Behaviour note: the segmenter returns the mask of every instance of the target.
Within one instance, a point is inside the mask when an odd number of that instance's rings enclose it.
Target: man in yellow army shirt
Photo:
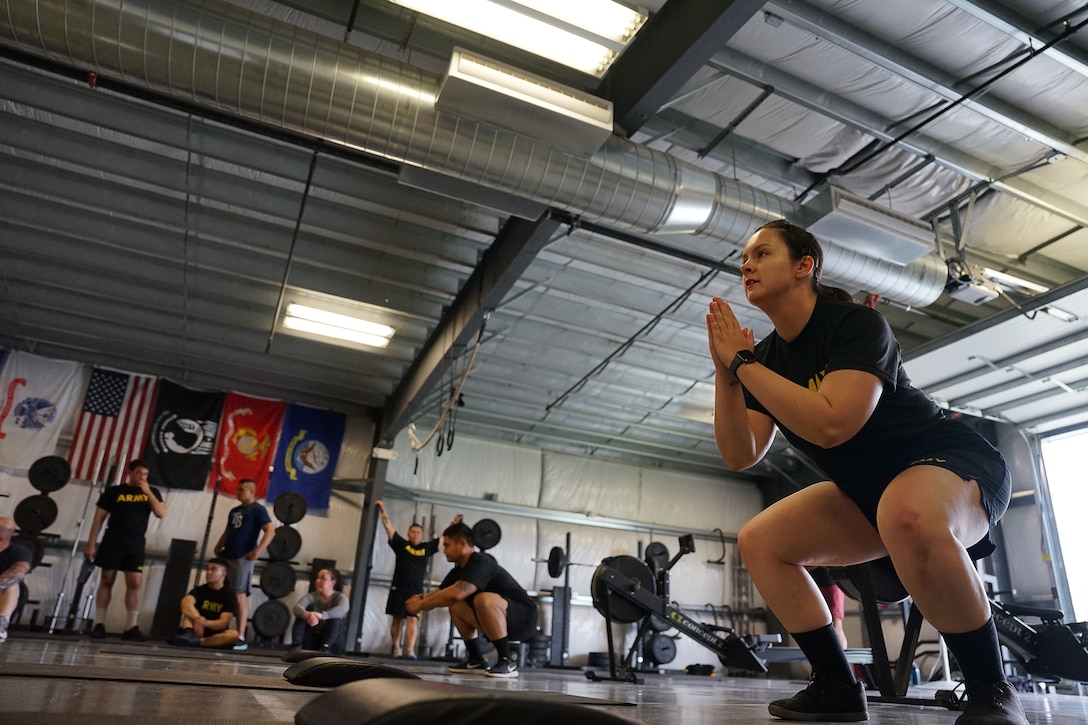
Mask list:
[[[207,562],[205,570],[205,583],[191,590],[181,601],[182,625],[179,633],[170,640],[170,644],[181,646],[196,646],[210,648],[233,648],[238,639],[238,631],[230,627],[237,604],[237,595],[225,586],[227,571],[227,562],[220,558],[213,558]]]
[[[121,485],[108,487],[99,498],[84,553],[86,558],[102,570],[96,597],[96,622],[91,632],[92,639],[106,637],[105,620],[117,572],[122,570],[125,575],[127,624],[122,637],[131,641],[144,641],[145,637],[138,627],[141,598],[142,572],[145,559],[145,534],[151,513],[160,519],[164,518],[167,510],[160,491],[148,484],[149,467],[143,460],[135,459],[129,463],[127,481]],[[109,521],[100,546],[97,542],[98,535],[108,516]]]

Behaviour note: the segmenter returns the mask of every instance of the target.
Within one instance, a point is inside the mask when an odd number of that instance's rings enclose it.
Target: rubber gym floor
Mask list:
[[[283,675],[293,664],[283,661],[283,650],[254,649],[244,652],[180,649],[160,642],[130,643],[113,636],[101,641],[69,635],[48,635],[13,631],[9,640],[0,645],[0,723],[104,725],[118,723],[209,725],[278,723],[295,722],[296,713],[311,703],[308,714],[320,713],[326,721],[340,725],[375,723],[429,724],[427,710],[361,714],[331,698],[349,688],[307,687],[289,683]],[[442,690],[448,703],[459,693],[473,693],[477,687],[493,693],[517,693],[543,713],[556,704],[567,704],[562,725],[599,721],[602,716],[652,725],[741,724],[779,722],[766,712],[767,701],[792,694],[805,684],[797,680],[695,676],[676,672],[642,674],[643,683],[589,681],[581,669],[524,668],[516,680],[447,673],[447,662],[397,660],[381,656],[350,658],[418,675],[419,680],[368,679],[361,684],[392,689],[395,684],[407,682],[414,688]],[[1088,723],[1088,698],[1058,694],[1027,694],[1022,697],[1031,725]],[[881,725],[916,723],[954,723],[958,713],[934,706],[872,703],[869,722]],[[931,685],[911,687],[910,697],[932,698]],[[457,722],[493,722],[492,718],[468,718]]]

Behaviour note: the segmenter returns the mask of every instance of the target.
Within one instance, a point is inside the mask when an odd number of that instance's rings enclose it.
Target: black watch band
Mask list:
[[[729,367],[730,372],[735,376],[739,368],[743,365],[756,362],[756,357],[752,351],[744,349],[737,352],[730,364]]]

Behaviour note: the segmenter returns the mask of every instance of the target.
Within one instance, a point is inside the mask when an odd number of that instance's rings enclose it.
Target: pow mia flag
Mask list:
[[[162,379],[145,449],[145,457],[149,467],[149,479],[153,485],[192,490],[202,490],[212,464],[218,429],[226,393],[198,391]]]

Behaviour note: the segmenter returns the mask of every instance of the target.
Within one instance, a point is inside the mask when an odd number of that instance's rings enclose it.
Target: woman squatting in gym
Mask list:
[[[824,254],[815,237],[797,225],[781,220],[762,225],[747,241],[740,261],[746,299],[769,317],[775,329],[757,344],[723,299],[713,298],[707,317],[709,344],[716,372],[715,439],[724,461],[733,471],[747,469],[762,459],[779,427],[791,445],[809,456],[831,479],[807,487],[775,503],[748,522],[739,533],[740,552],[761,595],[801,648],[814,670],[811,684],[795,696],[770,703],[771,715],[794,721],[865,721],[868,717],[864,687],[856,680],[832,624],[829,609],[805,567],[853,565],[889,555],[902,582],[925,617],[941,632],[963,673],[968,701],[956,725],[1028,725],[1018,698],[1004,676],[997,634],[973,558],[994,550],[988,534],[1009,505],[1011,477],[1002,455],[968,426],[949,417],[912,385],[903,369],[899,345],[881,313],[852,301],[847,291],[819,284]]]

